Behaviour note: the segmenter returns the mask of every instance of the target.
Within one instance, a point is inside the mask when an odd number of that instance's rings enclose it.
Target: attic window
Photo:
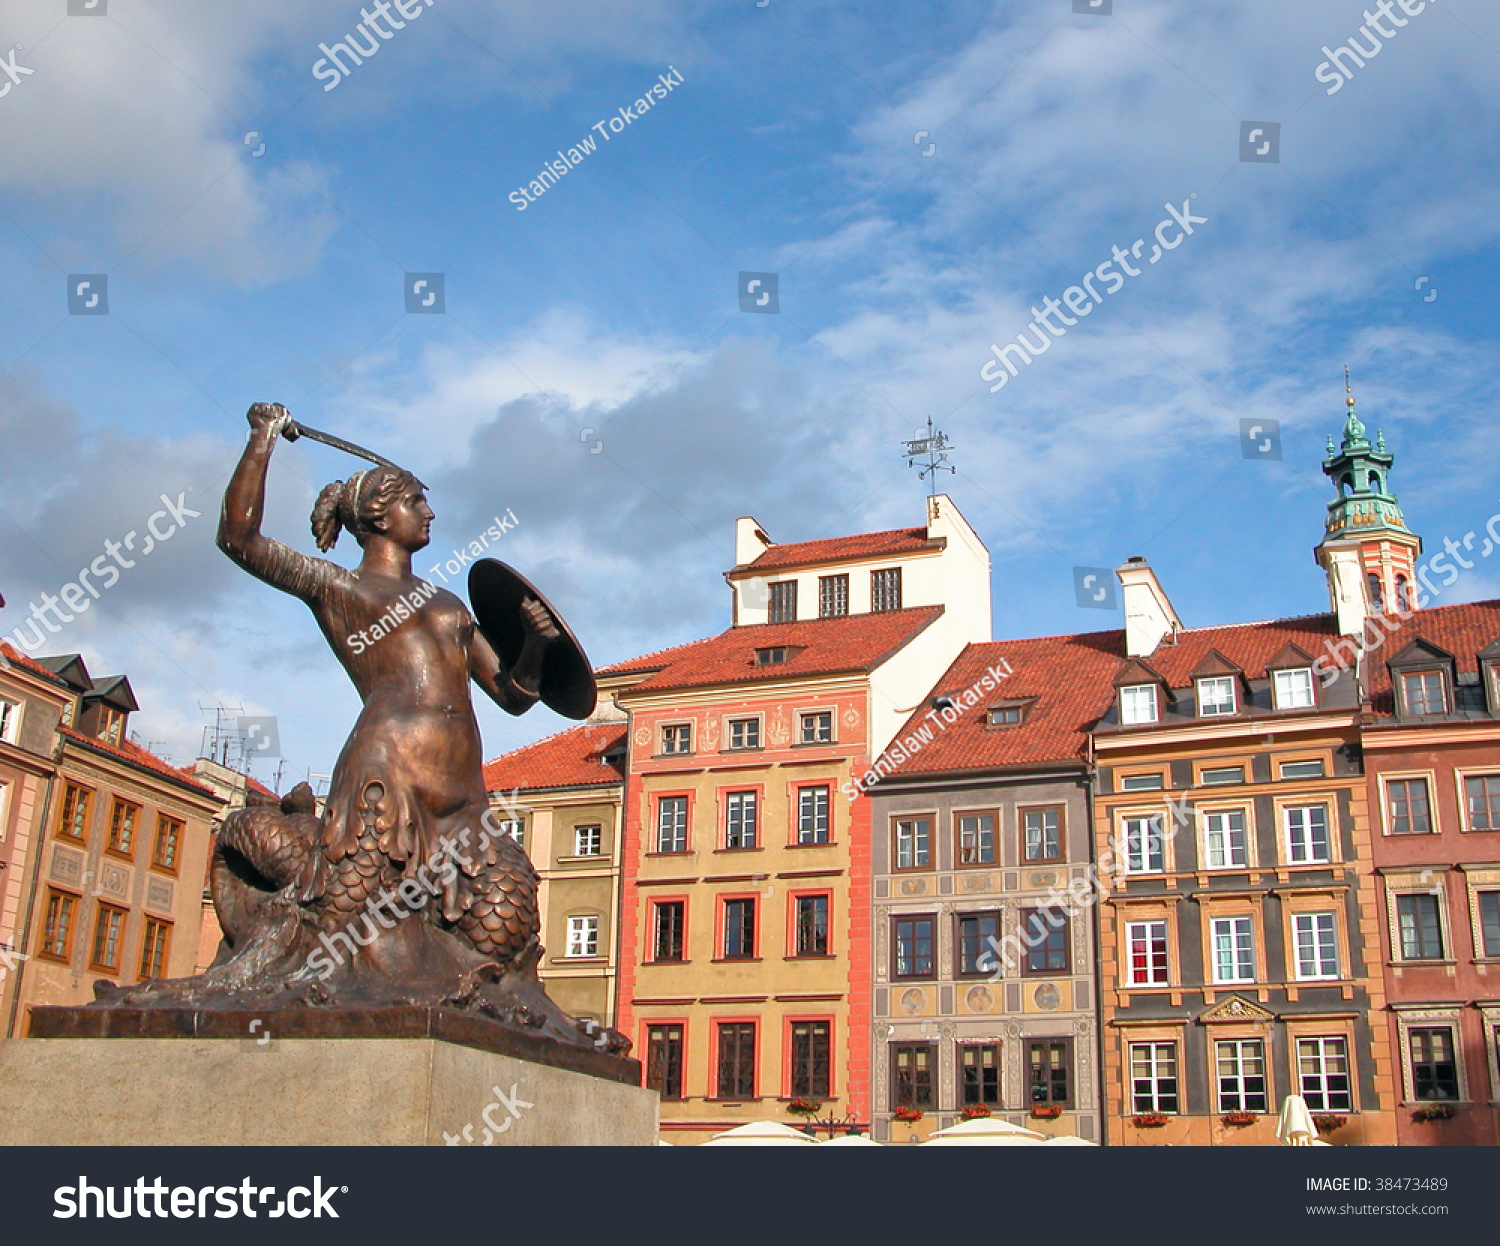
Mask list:
[[[1444,715],[1447,711],[1447,703],[1443,673],[1439,670],[1420,671],[1401,674],[1401,687],[1406,715],[1414,717]]]
[[[986,724],[991,727],[1013,727],[1022,724],[1028,715],[1031,703],[1025,702],[999,704],[986,710]]]
[[[788,658],[788,651],[786,647],[770,647],[756,650],[755,662],[756,666],[765,666],[785,664]]]
[[[1132,725],[1154,723],[1158,720],[1157,703],[1157,688],[1153,685],[1148,684],[1122,687],[1120,691],[1121,720],[1124,725]]]
[[[1200,717],[1231,715],[1237,711],[1233,676],[1215,676],[1197,679],[1197,690],[1198,713]]]

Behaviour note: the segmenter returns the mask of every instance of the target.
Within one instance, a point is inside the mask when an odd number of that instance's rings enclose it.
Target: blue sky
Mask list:
[[[0,0],[0,42],[24,68],[0,106],[0,629],[181,491],[201,510],[48,646],[83,653],[96,673],[129,673],[142,704],[138,738],[185,763],[217,702],[277,716],[288,774],[328,773],[358,704],[303,607],[240,574],[212,545],[217,506],[253,400],[285,401],[298,417],[395,457],[431,486],[434,563],[509,508],[519,521],[493,550],[543,586],[600,664],[711,633],[727,625],[734,517],[753,513],[780,542],[920,523],[923,492],[898,444],[931,414],[958,446],[948,490],[991,549],[997,638],[1112,627],[1119,616],[1077,608],[1071,570],[1147,555],[1190,627],[1326,609],[1313,554],[1330,491],[1317,466],[1343,415],[1342,364],[1351,363],[1361,415],[1398,456],[1392,484],[1430,551],[1500,512],[1494,418],[1500,10],[1483,0],[1432,0],[1331,96],[1317,67],[1366,22],[1359,0],[1114,0],[1110,16],[1073,14],[1071,0],[995,4],[513,3],[435,0],[330,91],[311,74],[320,53],[362,21],[358,4],[317,0],[236,6],[109,0],[104,17],[67,16],[67,0]],[[1170,201],[1208,219],[993,393],[979,371],[1043,303],[1157,227]],[[277,450],[266,531],[310,552],[307,517],[318,488],[359,465],[305,441]],[[654,84],[672,65],[682,82],[521,212],[508,195]],[[479,707],[491,755],[563,725],[543,709],[519,720]],[[108,273],[108,316],[68,315],[67,275]],[[738,272],[778,273],[780,315],[739,312]],[[404,273],[444,273],[446,314],[407,314]],[[1281,461],[1242,458],[1240,419],[1280,422]],[[1281,124],[1279,162],[1240,160],[1244,121]],[[1500,597],[1500,572],[1481,561],[1442,600]]]

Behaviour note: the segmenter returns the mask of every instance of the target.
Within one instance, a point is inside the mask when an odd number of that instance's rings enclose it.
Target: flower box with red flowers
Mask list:
[[[1154,1112],[1136,1114],[1133,1118],[1134,1125],[1139,1128],[1155,1128],[1162,1127],[1168,1124],[1169,1118],[1166,1114]]]
[[[967,1120],[987,1118],[992,1115],[990,1107],[982,1105],[970,1105],[963,1107],[961,1114],[963,1119]]]
[[[798,1097],[790,1100],[787,1106],[787,1110],[790,1114],[809,1117],[815,1116],[822,1106],[819,1102],[804,1098]]]
[[[1320,1133],[1332,1132],[1340,1128],[1347,1123],[1347,1116],[1333,1113],[1312,1113],[1312,1121]]]
[[[1251,1125],[1258,1119],[1259,1113],[1247,1111],[1230,1111],[1223,1115],[1222,1120],[1225,1125],[1239,1127]]]
[[[921,1110],[903,1105],[897,1107],[893,1114],[895,1120],[914,1123],[923,1119],[923,1114]]]
[[[1414,1122],[1432,1122],[1451,1119],[1456,1115],[1456,1110],[1453,1105],[1445,1103],[1435,1103],[1425,1105],[1415,1110],[1411,1115]]]
[[[1032,1106],[1030,1114],[1033,1118],[1042,1119],[1055,1119],[1060,1117],[1064,1110],[1062,1104],[1037,1104]]]

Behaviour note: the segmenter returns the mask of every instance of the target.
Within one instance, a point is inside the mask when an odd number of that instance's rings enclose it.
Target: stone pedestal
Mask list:
[[[287,1037],[277,1017],[238,1019],[237,1037],[207,1037],[193,1031],[230,1029],[223,1013],[201,1025],[179,1017],[179,1037],[48,1037],[0,1041],[0,1145],[279,1145],[376,1146],[443,1145],[654,1145],[658,1130],[658,1096],[633,1084],[636,1062],[582,1052],[548,1062],[501,1048],[513,1045],[503,1036],[479,1046],[437,1037],[428,1034],[410,1037]],[[330,1018],[306,1012],[287,1015],[327,1030]],[[52,1020],[50,1032],[78,1028]],[[121,1033],[119,1016],[106,1030]],[[76,1016],[89,1010],[55,1010]]]

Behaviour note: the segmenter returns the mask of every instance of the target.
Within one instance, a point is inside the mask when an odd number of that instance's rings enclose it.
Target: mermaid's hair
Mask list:
[[[315,504],[311,518],[311,528],[319,550],[326,552],[336,544],[341,529],[347,529],[362,546],[368,536],[377,531],[375,524],[382,519],[396,499],[413,487],[425,488],[410,472],[395,466],[381,466],[362,470],[344,481],[331,483],[323,488]]]

